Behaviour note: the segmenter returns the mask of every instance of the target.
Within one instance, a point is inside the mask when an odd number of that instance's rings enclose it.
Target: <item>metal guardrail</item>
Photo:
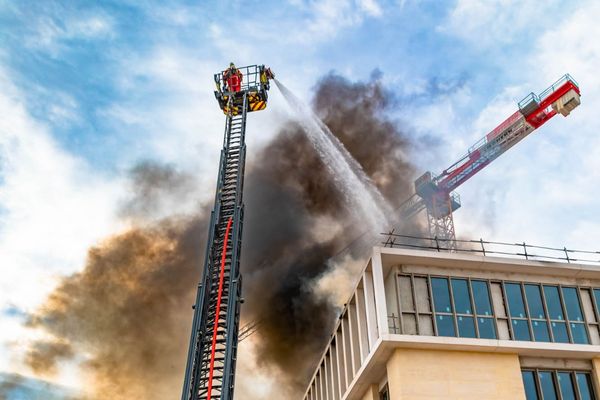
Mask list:
[[[574,80],[570,74],[565,74],[550,86],[543,91],[539,95],[532,92],[523,99],[518,103],[519,109],[521,110],[533,100],[538,104],[558,88],[568,81],[571,81],[575,86],[579,88],[578,83]]]
[[[529,260],[550,261],[596,265],[600,265],[600,251],[592,251],[550,247],[527,244],[525,242],[517,243],[486,241],[482,239],[476,240],[455,239],[456,247],[451,246],[451,239],[434,238],[397,234],[392,231],[388,233],[380,233],[387,238],[382,244],[386,247],[397,248],[407,248],[464,253],[477,253],[485,256],[494,255],[511,258],[517,258]]]
[[[260,76],[261,70],[261,66],[257,65],[249,65],[251,66],[236,67],[242,74],[241,91],[248,90],[258,90],[261,84]],[[214,79],[217,85],[222,91],[226,91],[223,79],[223,75],[226,70],[221,72],[214,75]]]
[[[578,83],[574,80],[570,74],[566,74],[560,78],[549,87],[543,91],[543,92],[538,95],[540,99],[544,99],[545,98],[551,93],[564,84],[565,82],[570,81],[577,87],[579,87]]]

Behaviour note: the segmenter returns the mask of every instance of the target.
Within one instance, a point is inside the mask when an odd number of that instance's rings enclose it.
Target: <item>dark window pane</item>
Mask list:
[[[492,315],[492,310],[491,306],[489,290],[487,282],[483,281],[472,281],[472,288],[476,311],[477,315]]]
[[[566,324],[561,322],[551,322],[554,339],[555,342],[565,343],[569,343],[569,338],[567,332]]]
[[[386,385],[382,390],[379,395],[379,399],[382,400],[389,400],[389,389],[387,383]]]
[[[583,323],[570,323],[572,338],[573,336],[573,342],[579,344],[589,344],[589,342],[587,334],[585,327]]]
[[[544,293],[547,307],[550,319],[557,320],[564,320],[564,315],[563,313],[559,295],[558,288],[554,286],[544,286]]]
[[[540,288],[538,285],[525,285],[525,290],[529,311],[530,318],[536,318],[541,319],[546,318],[542,303]]]
[[[489,339],[497,339],[493,318],[487,318],[477,317],[480,338]]]
[[[600,311],[600,289],[594,289],[594,295],[596,303],[596,309]]]
[[[456,336],[453,317],[450,315],[436,315],[436,322],[439,336]]]
[[[522,371],[522,376],[525,389],[526,396],[526,400],[537,400],[539,399],[535,382],[534,371]]]
[[[558,379],[560,390],[562,396],[562,400],[576,400],[575,393],[571,376],[571,373],[565,372],[560,372],[556,375],[558,375]]]
[[[540,385],[543,397],[544,400],[557,400],[557,397],[554,384],[553,377],[551,372],[539,372]]]
[[[534,338],[535,341],[542,342],[550,342],[550,338],[547,323],[543,321],[539,321],[533,320],[532,322],[532,326]]]
[[[476,334],[473,317],[457,316],[457,321],[459,333],[460,337],[472,338],[476,338]]]
[[[432,288],[434,300],[435,312],[452,312],[450,300],[450,295],[448,283],[448,280],[444,278],[432,278],[431,281]]]
[[[583,321],[583,317],[582,312],[579,301],[579,297],[576,288],[562,288],[563,297],[567,311],[567,315],[569,320],[574,321]]]
[[[510,316],[515,317],[525,317],[525,311],[521,288],[520,284],[510,283],[506,283],[505,287],[508,303],[509,308]]]
[[[590,375],[586,373],[577,373],[577,385],[579,389],[581,400],[594,400],[592,385]]]
[[[512,325],[514,336],[514,340],[518,340],[529,341],[531,340],[528,324],[527,320],[512,320]]]
[[[467,280],[461,279],[452,279],[451,281],[454,300],[455,312],[463,314],[472,314],[471,299],[468,287],[468,283]]]

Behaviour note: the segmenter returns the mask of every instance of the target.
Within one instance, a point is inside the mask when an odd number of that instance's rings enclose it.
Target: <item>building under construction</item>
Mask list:
[[[478,252],[473,247],[443,252],[395,247],[375,247],[350,298],[344,308],[307,388],[304,400],[421,400],[444,399],[469,400],[596,399],[600,380],[600,267],[572,261],[573,253],[558,251],[556,260],[531,256],[536,248],[520,247],[492,251],[488,242]],[[500,257],[496,253],[507,254],[513,250],[514,258]]]

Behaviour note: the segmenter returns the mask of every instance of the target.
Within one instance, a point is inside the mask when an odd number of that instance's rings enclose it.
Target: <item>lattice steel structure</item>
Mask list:
[[[216,90],[215,95],[226,117],[224,140],[221,155],[214,206],[211,216],[202,281],[198,286],[182,396],[182,400],[233,400],[240,309],[241,276],[239,271],[244,212],[243,197],[244,170],[246,149],[245,136],[247,113],[266,109],[269,80],[274,76],[267,67],[254,65],[235,69],[233,63],[229,69],[215,75]]]

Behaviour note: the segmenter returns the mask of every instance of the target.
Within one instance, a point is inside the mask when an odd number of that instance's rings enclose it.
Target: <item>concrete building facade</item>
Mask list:
[[[305,393],[304,400],[433,400],[505,400],[587,400],[598,399],[600,372],[600,266],[550,262],[467,254],[375,247],[351,297],[344,308]]]

